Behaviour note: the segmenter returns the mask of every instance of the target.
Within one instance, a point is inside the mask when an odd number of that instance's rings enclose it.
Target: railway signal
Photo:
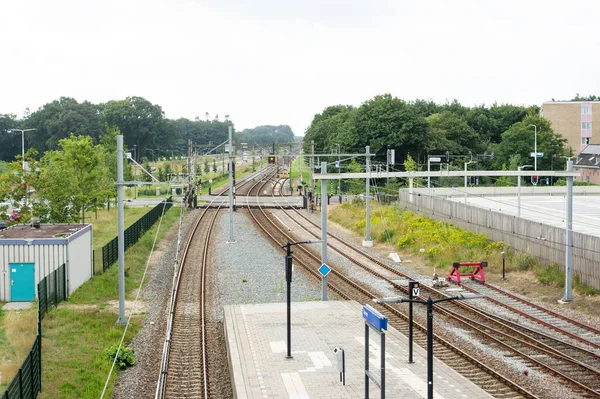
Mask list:
[[[268,157],[268,164],[274,164],[276,163],[276,159],[274,155],[273,157],[272,155]]]

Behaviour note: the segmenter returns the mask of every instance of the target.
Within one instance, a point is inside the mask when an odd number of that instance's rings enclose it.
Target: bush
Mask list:
[[[533,269],[537,264],[537,260],[529,253],[516,253],[514,257],[514,263],[517,269],[522,271],[529,270]]]
[[[564,276],[557,265],[551,266],[540,266],[536,271],[536,276],[539,282],[544,285],[555,285],[560,287],[564,287]]]
[[[131,366],[135,366],[136,362],[133,350],[128,348],[123,347],[119,350],[118,345],[112,345],[109,349],[105,351],[105,355],[112,363],[117,355],[118,350],[118,357],[116,363],[120,369],[124,369]]]

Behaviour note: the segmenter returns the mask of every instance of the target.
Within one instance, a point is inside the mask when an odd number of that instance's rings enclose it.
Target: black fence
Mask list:
[[[38,325],[36,338],[31,350],[19,369],[18,373],[10,383],[2,396],[2,399],[35,399],[41,390],[42,354],[42,321],[48,310],[67,298],[66,266],[63,264],[56,270],[42,280],[38,285],[38,298],[39,302],[38,311]]]
[[[141,238],[143,234],[151,228],[164,212],[168,211],[172,206],[172,197],[169,197],[156,206],[124,231],[124,238],[125,250],[126,250],[137,242]],[[102,248],[102,269],[105,271],[118,260],[118,237],[115,237]]]

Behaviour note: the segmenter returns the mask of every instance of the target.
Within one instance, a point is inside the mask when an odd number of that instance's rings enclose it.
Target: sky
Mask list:
[[[315,115],[330,105],[345,104],[357,106],[379,94],[389,93],[405,100],[428,99],[441,103],[455,99],[468,106],[498,103],[532,105],[553,99],[570,100],[576,93],[600,95],[600,0],[509,0],[497,1],[475,0],[295,0],[1,0],[0,9],[0,112],[23,116],[27,107],[32,111],[62,96],[99,103],[138,95],[162,107],[168,119],[229,115],[238,130],[263,125],[289,124],[296,135],[303,135]]]

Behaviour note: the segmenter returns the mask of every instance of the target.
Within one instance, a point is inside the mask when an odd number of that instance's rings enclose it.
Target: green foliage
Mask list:
[[[560,287],[564,287],[564,274],[562,273],[557,265],[549,266],[541,265],[535,269],[535,273],[538,280],[541,284],[548,285],[554,285]]]
[[[289,125],[277,125],[279,126],[266,125],[262,126],[258,126],[252,129],[244,129],[242,132],[235,135],[235,139],[237,143],[253,143],[260,144],[283,143],[294,142],[294,134]]]
[[[119,369],[124,369],[135,365],[136,363],[134,354],[134,350],[124,347],[119,348],[118,345],[114,345],[105,351],[105,357],[109,359],[111,362],[115,360],[116,356],[116,364]]]
[[[108,198],[114,195],[113,182],[109,175],[109,171],[106,162],[106,154],[103,146],[94,144],[89,136],[72,136],[67,139],[60,139],[59,144],[60,150],[49,151],[43,158],[43,166],[40,171],[39,184],[35,187],[48,205],[48,214],[41,214],[42,219],[48,219],[60,223],[77,222],[82,220],[84,211],[103,207]]]
[[[538,263],[535,257],[529,253],[525,253],[519,252],[514,255],[513,263],[517,269],[522,271],[529,270],[533,270]]]

